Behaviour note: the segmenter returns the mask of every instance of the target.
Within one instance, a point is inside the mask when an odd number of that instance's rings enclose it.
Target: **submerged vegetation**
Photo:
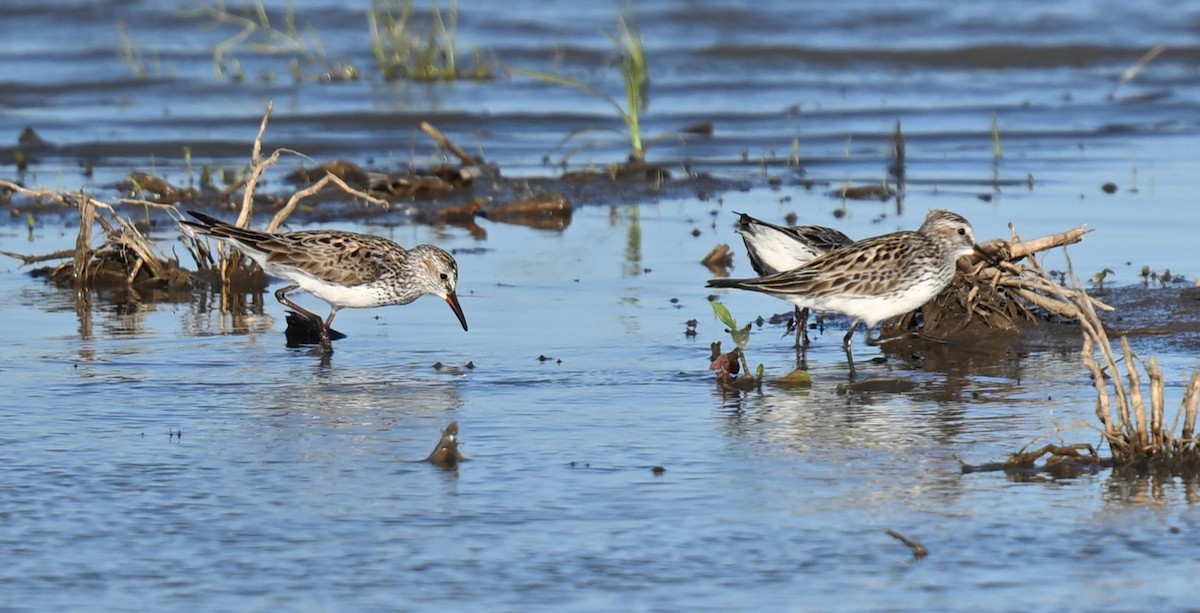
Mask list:
[[[193,0],[192,7],[181,12],[185,18],[202,21],[207,29],[231,32],[212,44],[213,71],[218,79],[239,82],[254,76],[263,81],[274,81],[282,71],[297,81],[311,79],[325,82],[355,80],[363,77],[362,69],[351,58],[370,52],[382,80],[485,80],[494,78],[498,62],[479,47],[472,47],[469,68],[461,66],[456,56],[457,1],[444,14],[437,0],[432,0],[427,14],[415,9],[413,0],[373,0],[367,14],[369,49],[327,50],[313,21],[303,21],[290,1],[279,11],[269,9],[262,0],[252,0],[233,8],[223,0]],[[161,74],[161,67],[148,61],[146,51],[137,43],[126,22],[117,22],[118,56],[136,78]],[[251,76],[243,56],[286,59],[286,67],[273,67],[268,64]]]
[[[430,81],[463,79],[472,80],[486,80],[494,77],[497,62],[477,47],[472,48],[471,56],[472,62],[469,68],[461,68],[456,60],[455,38],[458,10],[456,1],[452,1],[445,17],[436,1],[432,3],[430,21],[423,33],[414,13],[413,0],[373,0],[368,15],[371,38],[371,49],[380,73],[385,80],[408,79],[416,81]]]
[[[613,108],[624,124],[624,135],[629,143],[629,162],[639,165],[645,161],[645,144],[641,124],[642,113],[649,107],[649,76],[643,43],[631,9],[626,14],[617,18],[618,36],[609,36],[616,47],[624,94],[624,104],[596,87],[582,81],[562,75],[513,67],[507,68],[510,72],[549,83],[577,89],[605,102]],[[575,153],[578,149],[567,153],[564,157],[564,163]],[[563,144],[579,134],[570,134],[564,139]],[[588,144],[579,149],[588,148]]]
[[[211,25],[236,27],[238,31],[214,44],[212,51],[214,72],[218,78],[238,81],[246,79],[245,71],[240,60],[233,54],[237,51],[248,52],[268,56],[283,56],[289,58],[289,73],[299,81],[311,67],[318,67],[321,80],[351,80],[359,78],[359,70],[351,62],[335,58],[329,54],[322,43],[317,30],[308,23],[300,25],[293,4],[288,3],[277,21],[273,21],[262,0],[257,0],[240,10],[228,8],[223,0],[212,3],[202,0],[195,0],[195,15],[208,20]],[[268,72],[263,78],[270,79]]]

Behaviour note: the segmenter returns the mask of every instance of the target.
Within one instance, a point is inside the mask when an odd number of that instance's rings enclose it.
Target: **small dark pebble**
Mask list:
[[[694,228],[691,233],[693,237],[698,237],[702,235],[702,231],[698,228]]]
[[[662,475],[666,470],[664,467],[656,465],[651,468],[651,472],[656,475]]]
[[[1178,534],[1182,531],[1181,530],[1178,526],[1173,526],[1169,528],[1169,532],[1172,534]]]
[[[990,193],[982,193],[977,196],[979,200],[986,202],[991,202],[993,199],[993,195]]]
[[[1106,182],[1101,186],[1101,190],[1108,194],[1111,194],[1116,192],[1118,188],[1116,184],[1112,182]]]
[[[768,178],[768,185],[772,187],[778,187],[782,184],[782,179],[778,175],[774,175]]]
[[[844,218],[846,214],[846,210],[844,208],[840,208],[833,211],[833,215],[836,219],[840,219]]]
[[[788,213],[785,217],[785,222],[789,225],[796,225],[798,219],[798,215],[794,211]]]
[[[672,304],[677,304],[679,303],[679,299],[677,297],[673,297],[668,301]]]
[[[443,368],[443,364],[439,361],[433,364],[433,368],[436,370],[440,370]]]

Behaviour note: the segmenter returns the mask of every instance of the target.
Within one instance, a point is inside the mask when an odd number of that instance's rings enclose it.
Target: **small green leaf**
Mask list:
[[[737,330],[737,325],[736,321],[726,307],[718,301],[714,300],[711,303],[715,315],[719,321],[732,331]]]
[[[737,328],[732,328],[729,330],[730,334],[738,349],[743,349],[747,346],[750,339],[750,332],[753,324],[748,324],[744,327],[739,329]]]

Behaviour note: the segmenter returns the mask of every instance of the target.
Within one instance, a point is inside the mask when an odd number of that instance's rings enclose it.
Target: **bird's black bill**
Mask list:
[[[996,255],[982,249],[979,245],[975,245],[973,249],[974,254],[978,257],[994,267],[998,267],[1001,262],[1000,258]]]
[[[454,312],[461,324],[464,331],[468,331],[468,325],[464,314],[457,298],[456,293],[452,292],[444,298]]]

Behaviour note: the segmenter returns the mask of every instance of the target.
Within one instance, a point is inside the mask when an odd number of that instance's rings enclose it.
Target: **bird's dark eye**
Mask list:
[[[965,236],[966,232],[965,228],[959,228],[958,230],[958,234],[961,236]]]
[[[445,273],[441,273],[440,276],[441,280],[446,281],[444,280],[448,280],[448,275]]]

